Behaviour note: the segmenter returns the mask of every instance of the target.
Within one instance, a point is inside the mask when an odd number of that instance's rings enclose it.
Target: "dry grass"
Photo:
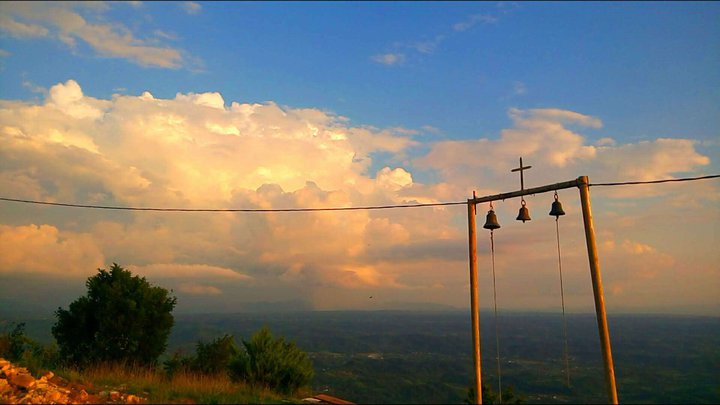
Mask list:
[[[85,369],[81,372],[71,369],[61,370],[57,373],[70,381],[88,386],[89,390],[97,392],[105,390],[115,390],[134,394],[148,399],[149,403],[202,403],[207,404],[222,403],[299,403],[299,398],[288,398],[267,389],[254,388],[242,383],[234,383],[225,375],[212,376],[200,374],[179,372],[171,378],[167,377],[163,371],[145,368],[119,365],[108,365],[104,364]]]

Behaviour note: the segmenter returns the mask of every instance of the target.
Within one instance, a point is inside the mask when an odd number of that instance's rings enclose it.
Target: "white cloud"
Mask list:
[[[398,190],[405,187],[412,185],[412,175],[402,168],[390,169],[389,167],[385,167],[378,172],[376,178],[378,184],[382,187]]]
[[[387,53],[383,54],[379,54],[372,56],[372,60],[378,63],[390,66],[402,64],[405,60],[405,55],[401,53]]]
[[[210,93],[199,93],[201,94],[190,93],[186,95],[180,93],[176,94],[176,100],[183,101],[187,101],[191,102],[196,105],[205,106],[222,110],[226,107],[224,107],[224,99],[220,94],[216,92]]]
[[[500,139],[481,138],[476,140],[436,142],[428,154],[417,159],[415,163],[422,167],[433,168],[442,173],[444,179],[450,179],[471,188],[483,183],[486,190],[496,190],[512,168],[516,166],[518,157],[523,156],[525,163],[535,166],[526,175],[526,186],[555,182],[559,178],[573,178],[580,174],[588,174],[594,183],[606,182],[647,180],[671,178],[680,173],[691,173],[709,164],[710,159],[695,150],[695,141],[687,139],[667,139],[663,138],[635,143],[619,144],[609,138],[604,138],[593,144],[588,144],[584,136],[569,128],[574,127],[602,128],[602,122],[598,118],[571,111],[555,109],[533,109],[529,110],[512,109],[508,112],[515,126],[502,130]],[[641,189],[616,189],[609,191],[612,197],[623,198],[635,192],[636,196],[647,195],[669,189],[648,187]],[[480,183],[476,174],[480,168],[491,176]]]
[[[82,90],[75,80],[69,80],[65,83],[52,86],[48,95],[47,104],[55,107],[61,111],[75,118],[84,119],[82,118],[99,119],[103,114],[102,109],[92,105],[105,103],[98,103],[93,100],[84,97]]]
[[[572,163],[592,158],[596,152],[595,147],[586,145],[582,136],[565,128],[562,123],[568,123],[596,127],[602,125],[599,119],[569,111],[550,109],[525,110],[511,109],[509,113],[515,124],[513,128],[503,130],[500,140],[492,140],[485,138],[467,141],[444,141],[435,143],[429,154],[418,159],[417,163],[423,166],[434,167],[446,174],[446,178],[468,177],[460,173],[472,168],[484,167],[499,172],[510,171],[511,165],[516,164],[518,156],[524,156],[526,160],[557,167],[565,167]]]
[[[691,172],[702,166],[708,165],[710,161],[709,157],[699,154],[695,149],[695,141],[687,139],[659,138],[653,141],[643,141],[633,144],[602,146],[597,149],[598,159],[595,163],[599,171],[603,171],[602,179],[608,179],[612,178],[637,181],[642,181],[672,178],[674,173],[684,173]]]
[[[143,66],[167,68],[179,68],[185,63],[182,53],[178,49],[152,45],[150,41],[137,38],[130,29],[119,23],[108,23],[98,17],[98,23],[90,22],[74,9],[85,7],[95,8],[95,13],[101,13],[108,7],[98,3],[95,7],[93,4],[53,2],[4,2],[0,7],[2,14],[0,21],[0,28],[17,37],[27,37],[50,36],[74,48],[78,39],[85,42],[101,56],[126,59]]]

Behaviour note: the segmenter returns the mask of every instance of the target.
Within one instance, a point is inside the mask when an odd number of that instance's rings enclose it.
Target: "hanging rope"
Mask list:
[[[496,286],[495,260],[494,247],[494,230],[490,229],[491,255],[492,271],[493,281],[494,319],[495,328],[496,346],[496,357],[498,381],[498,390],[499,402],[502,403],[501,376],[500,351],[500,347],[498,329],[497,297]],[[491,208],[492,210],[492,203]]]
[[[558,263],[560,283],[561,300],[562,308],[563,331],[564,345],[564,357],[566,380],[567,387],[570,388],[570,376],[568,352],[568,347],[567,326],[565,309],[564,290],[563,284],[562,265],[560,245],[559,226],[559,216],[564,214],[561,207],[560,210],[561,214],[555,215],[556,223],[556,237],[557,243]],[[557,191],[554,196],[556,203],[559,204]],[[554,215],[552,211],[550,215]]]

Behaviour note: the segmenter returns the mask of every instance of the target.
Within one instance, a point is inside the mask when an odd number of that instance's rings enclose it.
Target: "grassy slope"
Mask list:
[[[300,392],[297,397],[287,397],[269,390],[260,388],[254,388],[241,383],[233,383],[226,375],[211,376],[196,374],[179,373],[171,379],[166,377],[163,372],[137,368],[127,368],[118,366],[100,365],[79,372],[71,369],[59,370],[56,373],[71,382],[80,384],[97,393],[101,391],[114,390],[130,393],[146,398],[151,403],[300,403],[300,398],[312,395],[308,393]]]

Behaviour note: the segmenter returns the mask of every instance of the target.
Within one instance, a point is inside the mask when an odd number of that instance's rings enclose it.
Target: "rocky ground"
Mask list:
[[[17,366],[0,357],[0,403],[17,404],[65,404],[108,403],[137,404],[147,402],[144,398],[114,390],[95,393],[88,392],[86,387],[71,383],[55,375],[51,372],[36,378],[25,368]]]

